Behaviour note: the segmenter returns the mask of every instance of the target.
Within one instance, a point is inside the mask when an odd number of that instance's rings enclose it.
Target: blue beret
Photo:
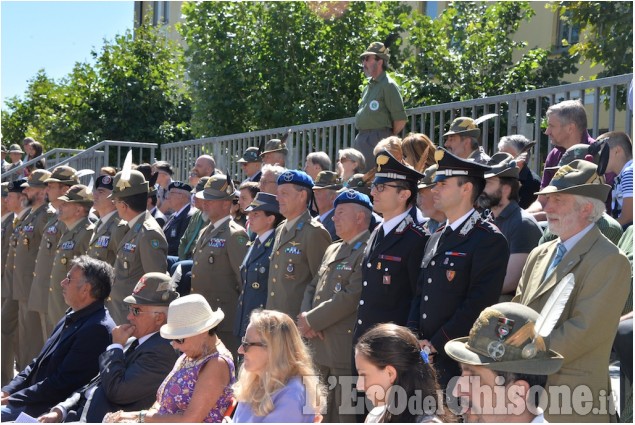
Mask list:
[[[363,206],[371,211],[373,210],[373,206],[368,196],[364,194],[352,189],[348,189],[341,192],[337,197],[334,202],[334,207],[337,207],[338,204],[350,203],[354,203]]]
[[[169,184],[168,189],[168,191],[172,189],[178,189],[190,192],[192,191],[192,187],[188,184],[183,182],[177,181],[173,181]]]
[[[309,175],[302,171],[296,170],[288,170],[279,176],[277,182],[278,185],[287,184],[294,184],[306,187],[312,189],[314,185],[314,181],[312,179]]]

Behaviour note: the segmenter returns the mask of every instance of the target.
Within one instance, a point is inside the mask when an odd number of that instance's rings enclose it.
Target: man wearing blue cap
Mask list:
[[[333,243],[326,250],[318,274],[307,287],[301,308],[302,312],[298,317],[298,327],[304,337],[309,339],[309,344],[313,351],[314,358],[324,382],[330,382],[330,377],[349,376],[351,371],[351,359],[352,339],[362,287],[362,268],[361,259],[370,235],[368,228],[372,215],[372,206],[369,197],[350,188],[339,194],[334,202],[335,210],[333,217],[337,233],[343,239]],[[342,398],[350,396],[351,388],[343,388],[341,382],[329,393],[327,410],[324,416],[324,422],[355,422],[355,416],[340,414],[339,407],[352,404]]]
[[[172,181],[168,186],[168,191],[167,196],[164,202],[167,204],[167,208],[174,211],[167,223],[162,228],[168,244],[168,256],[177,256],[181,238],[187,227],[191,218],[191,195],[192,187],[186,183],[178,181]]]
[[[460,369],[457,363],[446,355],[444,345],[452,339],[467,335],[471,326],[483,309],[498,302],[505,275],[509,254],[509,250],[506,239],[492,223],[483,219],[473,206],[485,186],[484,175],[491,167],[457,157],[440,147],[434,155],[438,165],[433,192],[434,206],[443,212],[447,218],[445,226],[438,229],[428,240],[421,265],[416,298],[413,302],[409,325],[418,329],[422,349],[428,350],[439,376],[440,385],[445,388],[452,377],[460,375]]]
[[[283,173],[278,179],[277,196],[280,208],[280,213],[286,218],[276,230],[276,237],[271,258],[268,286],[268,296],[266,308],[283,312],[294,318],[300,313],[300,309],[306,287],[317,274],[323,256],[326,249],[331,242],[331,238],[327,230],[317,220],[312,218],[308,208],[312,195],[313,180],[303,171],[290,170]]]
[[[397,161],[385,148],[375,159],[377,170],[371,191],[375,211],[383,215],[383,221],[372,233],[362,258],[362,289],[353,341],[355,341],[367,330],[376,324],[392,322],[403,326],[407,324],[409,309],[416,290],[416,284],[423,251],[428,235],[413,219],[411,212],[417,198],[417,182],[423,175]]]

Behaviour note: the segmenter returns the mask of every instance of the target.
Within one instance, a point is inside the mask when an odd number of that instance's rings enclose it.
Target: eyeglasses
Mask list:
[[[140,314],[145,313],[153,313],[157,314],[161,312],[153,311],[143,311],[138,307],[129,306],[128,309],[131,314],[136,317]]]
[[[338,159],[338,162],[343,163],[351,161],[350,159],[343,157],[342,157]]]
[[[266,347],[266,344],[262,342],[249,342],[244,338],[242,338],[241,345],[244,351],[246,352],[248,351],[250,347],[254,346],[261,347]]]
[[[386,186],[394,188],[400,190],[398,189],[403,189],[403,187],[398,185],[393,185],[382,183],[377,184],[373,183],[372,185],[371,183],[371,190],[375,190],[380,193],[384,191]]]

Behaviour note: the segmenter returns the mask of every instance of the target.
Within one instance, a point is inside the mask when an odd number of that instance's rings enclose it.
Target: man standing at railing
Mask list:
[[[387,75],[386,71],[390,57],[388,46],[380,42],[373,42],[361,56],[364,74],[369,78],[368,83],[363,92],[358,111],[355,118],[355,125],[358,131],[353,147],[363,153],[368,168],[373,166],[375,159],[373,153],[374,148],[380,140],[389,136],[399,134],[404,127],[407,119],[399,87],[394,80]]]

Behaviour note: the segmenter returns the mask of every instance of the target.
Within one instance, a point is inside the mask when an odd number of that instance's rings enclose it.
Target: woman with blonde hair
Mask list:
[[[403,139],[402,144],[403,158],[405,163],[409,165],[419,172],[423,172],[428,167],[436,163],[434,156],[436,148],[432,141],[425,134],[419,133],[410,133]]]
[[[390,136],[379,141],[373,150],[374,157],[375,156],[384,149],[385,149],[398,161],[402,163],[404,162],[404,158],[402,146],[402,141],[399,137],[395,136]]]
[[[310,355],[293,320],[286,314],[270,310],[255,310],[250,317],[250,321],[238,352],[244,356],[244,361],[234,388],[234,396],[239,401],[233,421],[238,423],[257,422],[282,422],[289,423],[306,422],[311,424],[319,413],[319,404],[324,392]]]

